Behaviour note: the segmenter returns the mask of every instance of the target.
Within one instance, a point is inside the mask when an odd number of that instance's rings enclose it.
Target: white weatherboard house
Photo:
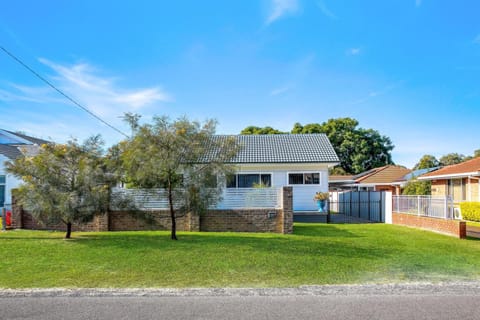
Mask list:
[[[235,135],[234,137],[242,147],[238,154],[230,163],[236,165],[236,175],[228,179],[226,187],[227,192],[236,189],[251,188],[260,183],[267,187],[278,188],[285,186],[291,186],[293,190],[293,211],[312,211],[317,210],[313,197],[316,192],[328,192],[328,169],[337,164],[339,160],[330,142],[325,134],[280,134],[276,135]],[[217,140],[231,136],[216,135]]]
[[[13,160],[26,154],[32,155],[37,153],[41,144],[48,143],[47,141],[35,138],[22,134],[0,129],[0,208],[9,207],[11,200],[11,190],[19,186],[20,181],[13,176],[5,172],[5,162],[9,160]]]

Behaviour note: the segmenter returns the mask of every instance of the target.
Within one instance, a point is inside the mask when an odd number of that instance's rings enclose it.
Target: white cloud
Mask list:
[[[322,13],[326,16],[332,19],[337,19],[337,16],[328,8],[323,0],[319,0],[317,3],[318,6]]]
[[[347,50],[346,53],[348,55],[359,55],[361,52],[361,48],[351,48]]]
[[[44,59],[39,59],[40,62],[49,67],[55,72],[51,77],[47,77],[54,85],[66,94],[94,113],[105,118],[117,117],[128,111],[137,111],[142,108],[153,104],[157,102],[166,102],[172,100],[171,96],[160,87],[138,88],[133,89],[121,87],[117,84],[118,79],[99,75],[99,71],[89,64],[85,63],[76,64],[69,66],[60,64]],[[9,101],[18,100],[39,103],[61,103],[66,104],[70,103],[49,87],[33,87],[11,84],[15,92],[11,92],[4,90],[0,90],[0,100]]]
[[[287,14],[292,14],[298,11],[299,7],[299,5],[298,0],[271,0],[271,8],[270,13],[266,21],[266,24],[269,25],[283,16]]]
[[[284,93],[285,93],[291,89],[291,86],[289,85],[287,85],[285,86],[273,89],[270,93],[271,96],[275,96],[280,95]]]
[[[415,5],[416,7],[420,7],[422,4],[422,0],[415,0]]]

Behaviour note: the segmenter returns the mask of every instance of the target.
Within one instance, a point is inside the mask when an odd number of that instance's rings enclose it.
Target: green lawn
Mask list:
[[[53,287],[260,287],[355,283],[378,283],[408,281],[480,280],[480,240],[460,240],[450,237],[398,226],[379,224],[334,225],[320,224],[295,224],[294,235],[238,233],[179,233],[179,242],[171,241],[167,232],[135,232],[73,233],[73,240],[63,240],[64,233],[20,230],[16,231],[0,232],[0,288]]]

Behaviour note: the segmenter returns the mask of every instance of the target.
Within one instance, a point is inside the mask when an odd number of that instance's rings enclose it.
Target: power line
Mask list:
[[[59,89],[50,82],[43,77],[25,63],[18,58],[2,46],[0,46],[0,50],[1,49],[9,56],[29,71],[42,81],[52,88],[79,108],[86,112],[101,122],[122,135],[128,138],[128,135],[123,132],[107,122],[87,108],[82,105],[76,101],[68,95]]]

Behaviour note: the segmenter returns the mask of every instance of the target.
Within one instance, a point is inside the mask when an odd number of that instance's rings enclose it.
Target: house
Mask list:
[[[457,164],[444,167],[435,171],[430,172],[418,177],[418,180],[432,181],[431,192],[432,196],[451,196],[455,202],[466,201],[480,201],[480,157],[479,157]]]
[[[328,169],[338,164],[339,160],[330,142],[325,134],[277,134],[273,135],[237,135],[233,136],[217,135],[215,139],[225,139],[232,136],[241,147],[236,157],[232,159],[230,163],[236,166],[236,174],[228,179],[226,185],[227,190],[247,188],[252,188],[260,184],[266,187],[280,188],[284,186],[291,186],[293,190],[293,211],[304,211],[317,210],[313,197],[316,192],[327,192],[329,178]]]
[[[372,169],[353,176],[330,176],[330,190],[342,190],[365,191],[391,191],[394,196],[400,194],[401,187],[406,183],[405,177],[412,171],[402,166],[392,165],[387,165],[382,167]]]
[[[37,153],[41,144],[49,142],[22,134],[0,129],[0,208],[10,205],[11,194],[11,190],[17,187],[21,182],[13,176],[6,173],[5,170],[4,163],[9,160],[13,160],[24,155],[33,155]]]

